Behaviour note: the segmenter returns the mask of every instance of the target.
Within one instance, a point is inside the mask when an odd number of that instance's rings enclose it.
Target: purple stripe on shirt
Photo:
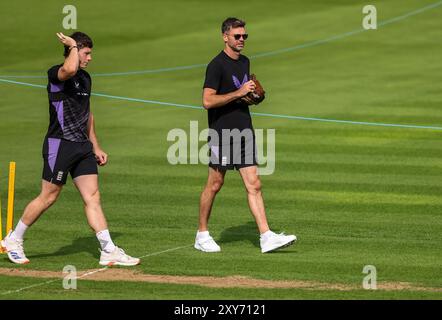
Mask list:
[[[50,83],[50,92],[54,92],[53,93],[62,91],[64,88],[64,83],[56,84]]]
[[[57,157],[61,139],[52,138],[48,138],[48,144],[49,148],[48,155],[48,162],[52,172],[54,169]]]
[[[211,146],[210,149],[211,147],[211,151],[216,157],[217,158],[219,159],[219,146]]]
[[[56,101],[52,102],[52,104],[55,108],[57,115],[58,120],[60,125],[63,131],[64,129],[64,116],[63,101]]]

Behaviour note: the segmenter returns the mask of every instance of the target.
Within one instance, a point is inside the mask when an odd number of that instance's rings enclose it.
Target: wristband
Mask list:
[[[77,48],[78,51],[78,47],[75,45],[71,47],[69,47],[69,51],[70,51],[74,48]]]

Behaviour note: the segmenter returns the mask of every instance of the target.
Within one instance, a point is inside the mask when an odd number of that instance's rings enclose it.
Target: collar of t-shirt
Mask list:
[[[229,60],[233,62],[237,62],[241,59],[241,55],[239,55],[238,59],[234,59],[229,56],[223,49],[222,51],[221,51],[224,57]]]

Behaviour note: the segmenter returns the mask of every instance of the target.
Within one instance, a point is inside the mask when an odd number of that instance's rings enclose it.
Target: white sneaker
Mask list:
[[[284,233],[278,234],[271,232],[273,233],[264,239],[261,236],[260,242],[261,248],[261,252],[264,253],[270,252],[280,248],[286,247],[291,245],[294,244],[297,239],[298,238],[294,235],[285,235]]]
[[[206,252],[220,252],[221,248],[219,246],[210,235],[207,237],[205,237],[201,239],[196,238],[195,241],[194,248],[201,251]]]
[[[6,251],[8,256],[8,257],[11,262],[18,264],[26,264],[30,262],[26,257],[24,253],[23,242],[23,240],[16,239],[12,239],[10,236],[12,232],[11,230],[6,237],[1,241],[1,246],[5,253]]]
[[[140,264],[140,260],[141,259],[132,257],[126,254],[122,248],[116,247],[114,251],[109,253],[105,252],[106,251],[101,251],[101,254],[99,264],[105,266],[119,265],[124,266],[134,266]]]

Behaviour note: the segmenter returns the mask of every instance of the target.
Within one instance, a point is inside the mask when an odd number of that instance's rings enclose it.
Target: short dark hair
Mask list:
[[[237,18],[233,17],[230,17],[223,21],[221,28],[221,30],[223,34],[230,30],[232,28],[244,27],[246,24],[246,22]]]
[[[70,37],[74,39],[76,42],[79,50],[86,47],[91,48],[93,48],[93,44],[92,40],[89,36],[84,33],[80,32],[74,32]],[[64,46],[64,55],[66,58],[69,54],[69,48],[66,46]]]

